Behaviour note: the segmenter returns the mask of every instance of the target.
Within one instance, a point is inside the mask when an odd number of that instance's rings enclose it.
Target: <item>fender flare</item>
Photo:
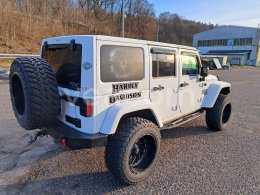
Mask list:
[[[107,135],[111,135],[115,133],[118,125],[122,117],[126,114],[138,111],[140,111],[150,109],[153,114],[160,128],[161,126],[162,128],[163,124],[159,115],[159,114],[154,107],[150,101],[146,100],[139,100],[137,101],[125,102],[114,105],[107,111],[105,118],[102,125],[100,133],[106,134]]]
[[[227,88],[231,89],[231,84],[226,82],[218,81],[217,82],[211,83],[208,89],[207,88],[207,93],[204,98],[202,105],[203,108],[212,108],[214,105],[222,89]]]

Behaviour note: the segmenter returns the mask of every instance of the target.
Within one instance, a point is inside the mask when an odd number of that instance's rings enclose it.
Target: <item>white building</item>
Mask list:
[[[220,27],[196,34],[194,35],[193,42],[193,46],[200,50],[201,55],[215,55],[228,56],[228,61],[230,64],[243,65],[256,65],[260,66],[260,29],[256,28],[236,26],[220,26]]]

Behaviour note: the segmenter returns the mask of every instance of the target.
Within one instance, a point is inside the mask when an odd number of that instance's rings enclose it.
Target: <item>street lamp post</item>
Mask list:
[[[158,17],[157,26],[157,42],[159,42],[159,35],[160,23],[160,19]]]
[[[122,0],[122,28],[121,37],[125,38],[123,37],[125,37],[125,20],[124,22],[125,18],[124,5],[124,0]]]
[[[260,23],[258,23],[258,30],[256,31],[258,31],[257,35],[258,45],[260,45]]]

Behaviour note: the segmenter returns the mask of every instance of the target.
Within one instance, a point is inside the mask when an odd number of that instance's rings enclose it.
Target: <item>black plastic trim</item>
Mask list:
[[[172,49],[166,49],[156,48],[152,48],[151,51],[152,54],[159,54],[172,55],[177,53],[176,50]]]
[[[70,49],[71,51],[75,51],[76,47],[76,43],[75,39],[72,39],[70,42]]]
[[[67,115],[65,115],[65,120],[70,123],[74,125],[75,127],[80,128],[81,128],[81,120],[80,119],[71,117]]]
[[[75,39],[72,39],[69,44],[70,45],[64,44],[57,44],[49,45],[47,41],[45,41],[43,46],[44,50],[52,50],[63,49],[70,48],[71,51],[75,51],[76,47],[76,43]]]
[[[49,135],[53,137],[56,143],[60,143],[61,139],[66,139],[67,143],[67,145],[70,149],[75,150],[86,148],[92,148],[101,147],[105,145],[108,135],[103,134],[99,133],[95,134],[88,134],[74,129],[60,122],[56,127],[51,127],[53,128],[46,129]]]
[[[43,46],[43,50],[46,50],[44,51],[48,50],[48,43],[49,42],[45,41]]]

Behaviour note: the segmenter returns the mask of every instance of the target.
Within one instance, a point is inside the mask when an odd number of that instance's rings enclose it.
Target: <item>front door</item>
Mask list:
[[[176,59],[177,49],[173,48],[160,47],[156,47],[150,46],[149,51],[150,49],[150,63],[152,64],[150,72],[150,98],[152,102],[156,107],[160,115],[163,122],[167,122],[175,118],[178,113],[177,99],[178,85],[178,68],[176,65],[177,60]]]
[[[200,76],[199,74],[201,65],[200,62],[199,58],[196,52],[192,52],[180,51],[180,61],[181,73],[179,89],[179,103],[180,111],[181,115],[186,115],[196,111],[200,109],[202,104],[203,96],[203,88],[204,83],[200,82]]]

